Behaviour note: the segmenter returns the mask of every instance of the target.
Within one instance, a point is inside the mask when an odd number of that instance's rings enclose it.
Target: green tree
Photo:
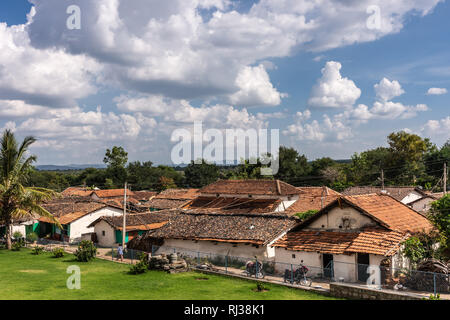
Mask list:
[[[41,205],[42,202],[53,198],[56,194],[54,191],[39,187],[27,187],[23,185],[27,180],[32,164],[37,158],[33,155],[28,157],[24,156],[28,149],[36,140],[35,137],[27,136],[19,146],[11,130],[5,130],[1,139],[0,166],[0,220],[6,225],[6,232],[7,248],[11,250],[11,227],[13,220],[18,218],[29,217],[34,214],[50,218],[55,223],[61,228],[59,222],[45,209]]]
[[[215,164],[211,164],[202,159],[200,163],[196,164],[193,160],[186,168],[184,172],[185,174],[185,182],[187,186],[194,188],[200,188],[204,186],[212,183],[216,181],[219,177],[219,168]]]
[[[297,150],[293,148],[289,148],[282,146],[279,149],[279,168],[278,172],[275,176],[279,179],[287,181],[287,182],[294,181],[296,177],[306,176],[310,171],[310,167],[308,163],[307,159],[305,155],[300,155]]]
[[[430,212],[429,218],[439,231],[443,237],[443,242],[441,240],[442,250],[448,259],[450,256],[450,193],[440,199],[432,203],[432,206]]]
[[[106,174],[108,178],[112,179],[114,187],[121,187],[124,182],[126,181],[127,177],[127,170],[124,168],[128,160],[128,153],[121,147],[114,146],[111,150],[109,149],[106,150],[105,156],[103,161],[107,166]]]

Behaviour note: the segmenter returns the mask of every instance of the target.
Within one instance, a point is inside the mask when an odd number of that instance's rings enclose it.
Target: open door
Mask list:
[[[333,255],[331,254],[323,254],[323,273],[325,278],[329,278],[330,279],[334,277],[334,271],[333,273],[334,268],[333,263]]]
[[[369,276],[369,275],[367,272],[369,265],[369,254],[358,253],[357,255],[358,273],[358,281],[365,282],[366,282]]]

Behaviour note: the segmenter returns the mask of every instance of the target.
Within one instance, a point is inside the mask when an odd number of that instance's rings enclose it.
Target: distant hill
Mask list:
[[[36,169],[42,171],[55,171],[74,170],[82,170],[88,168],[95,168],[100,169],[105,168],[107,167],[103,164],[71,164],[67,165],[39,165],[35,166]]]

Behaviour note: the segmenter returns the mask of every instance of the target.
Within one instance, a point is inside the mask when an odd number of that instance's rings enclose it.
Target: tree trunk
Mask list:
[[[11,219],[7,218],[6,221],[6,239],[7,249],[10,250],[12,249],[11,236]]]

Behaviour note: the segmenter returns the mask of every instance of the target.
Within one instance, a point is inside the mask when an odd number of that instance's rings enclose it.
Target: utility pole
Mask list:
[[[122,247],[124,250],[125,246],[126,228],[126,216],[127,192],[127,182],[125,182],[124,191],[124,198],[123,215],[123,221],[122,238]]]
[[[381,176],[382,190],[383,191],[385,190],[384,181],[384,171],[385,170],[381,169]]]
[[[444,169],[443,184],[443,191],[445,197],[446,194],[447,178],[447,171],[446,162],[444,162]]]

